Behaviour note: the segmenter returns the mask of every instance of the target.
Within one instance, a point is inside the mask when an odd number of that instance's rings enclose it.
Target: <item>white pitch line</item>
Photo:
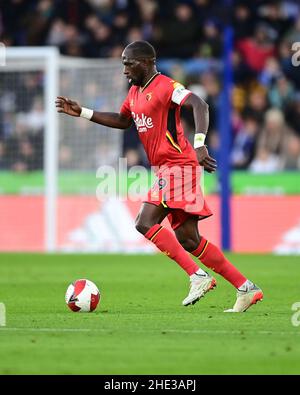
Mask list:
[[[261,331],[235,330],[231,331],[221,330],[191,330],[169,329],[145,330],[132,330],[127,331],[133,333],[155,333],[159,334],[164,333],[171,333],[210,334],[238,335],[252,335],[250,334],[258,335],[300,335],[300,329],[298,332],[294,331]],[[96,329],[73,328],[38,328],[4,327],[0,329],[0,333],[4,331],[12,331],[43,332],[81,332],[85,333],[90,332],[117,332],[118,330],[114,329],[94,328]]]
[[[0,331],[22,331],[41,332],[90,332],[94,330],[89,329],[85,329],[79,328],[81,329],[73,328],[13,328],[15,327],[8,328],[10,327],[6,327],[4,328],[0,328]],[[102,329],[96,329],[96,331],[100,331]]]

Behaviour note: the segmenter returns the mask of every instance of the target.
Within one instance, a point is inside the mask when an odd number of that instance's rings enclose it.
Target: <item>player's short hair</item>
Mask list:
[[[129,49],[131,50],[134,58],[149,58],[155,60],[156,58],[156,52],[154,48],[149,42],[140,40],[142,41],[135,41],[126,46],[125,50]]]

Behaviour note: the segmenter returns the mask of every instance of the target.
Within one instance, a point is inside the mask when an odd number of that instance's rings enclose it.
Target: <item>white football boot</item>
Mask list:
[[[263,293],[261,289],[254,284],[252,282],[251,285],[246,288],[245,290],[239,289],[237,291],[237,299],[232,309],[225,310],[224,312],[234,312],[232,313],[244,312],[250,307],[263,299]]]
[[[216,287],[216,280],[207,273],[205,274],[207,275],[200,275],[198,274],[193,276],[190,281],[190,290],[188,296],[184,299],[182,303],[184,306],[193,305],[202,297],[209,291]]]

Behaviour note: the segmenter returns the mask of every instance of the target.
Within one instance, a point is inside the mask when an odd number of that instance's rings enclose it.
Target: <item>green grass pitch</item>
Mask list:
[[[196,375],[207,374],[300,374],[300,326],[293,326],[291,320],[293,314],[292,305],[300,300],[300,257],[279,257],[267,255],[227,255],[243,273],[262,287],[265,297],[263,302],[252,307],[246,313],[238,314],[223,313],[223,309],[232,307],[235,300],[235,289],[217,274],[217,288],[209,293],[194,306],[184,307],[180,305],[188,290],[188,279],[179,267],[165,256],[80,255],[0,254],[0,302],[5,303],[7,312],[7,326],[0,328],[0,374],[168,374]],[[98,309],[92,313],[74,313],[67,308],[63,297],[69,283],[79,278],[87,278],[95,282],[100,289],[102,298]]]

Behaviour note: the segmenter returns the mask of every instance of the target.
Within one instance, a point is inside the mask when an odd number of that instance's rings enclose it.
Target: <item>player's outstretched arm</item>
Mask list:
[[[68,115],[76,117],[83,116],[96,123],[113,128],[124,129],[128,128],[131,124],[131,119],[127,118],[123,115],[118,113],[98,112],[97,111],[87,110],[89,115],[83,115],[82,112],[83,108],[77,102],[65,97],[58,96],[55,102],[56,108],[59,113],[64,113]]]
[[[200,165],[204,167],[205,170],[211,173],[215,171],[217,167],[216,160],[209,155],[207,148],[204,144],[206,134],[208,129],[209,121],[209,107],[207,103],[196,95],[192,93],[187,99],[184,104],[185,105],[191,107],[192,106],[196,133],[195,131],[195,143],[194,147],[196,151],[198,161]]]
[[[80,116],[81,110],[82,109],[77,102],[61,96],[58,96],[55,102],[56,107],[58,112],[67,114],[71,116],[78,117]]]

